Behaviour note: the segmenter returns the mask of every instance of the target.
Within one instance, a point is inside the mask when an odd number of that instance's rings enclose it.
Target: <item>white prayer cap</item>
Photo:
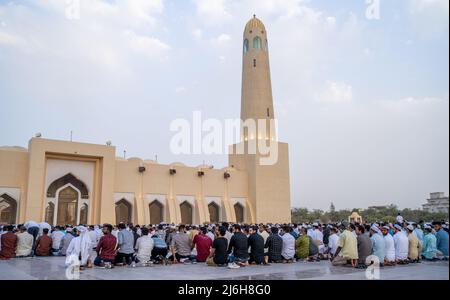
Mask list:
[[[408,225],[407,228],[408,230],[413,231],[414,229],[415,228],[411,225]]]
[[[382,227],[387,230],[390,230],[390,228],[391,227],[387,226]]]
[[[430,225],[429,224],[425,224],[424,227],[424,229],[432,229]]]
[[[87,231],[87,228],[83,226],[80,226],[76,227],[77,231],[81,233],[83,233]]]
[[[403,228],[399,225],[397,224],[396,223],[394,227],[399,230],[401,231],[402,229]]]
[[[371,230],[375,231],[375,232],[379,233],[380,231],[377,225],[376,227],[375,224],[371,226]]]
[[[72,232],[73,230],[73,228],[69,227],[67,227],[66,230],[66,232]]]
[[[319,226],[318,223],[313,223],[314,228],[315,227]]]

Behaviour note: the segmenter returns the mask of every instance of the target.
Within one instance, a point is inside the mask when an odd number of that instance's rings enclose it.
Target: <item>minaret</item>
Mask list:
[[[243,39],[243,61],[242,84],[241,115],[242,121],[253,120],[258,124],[261,120],[265,121],[262,128],[266,127],[265,133],[260,128],[255,132],[251,130],[244,124],[241,134],[241,142],[230,147],[229,164],[237,169],[246,171],[248,187],[246,197],[247,204],[245,208],[245,223],[289,223],[291,219],[291,210],[288,144],[277,141],[275,130],[270,123],[275,120],[270,71],[268,42],[266,29],[262,21],[255,16],[246,24]],[[269,144],[271,149],[269,157],[275,157],[273,163],[263,163],[261,159],[267,157],[260,148],[265,144]],[[242,198],[242,192],[234,194],[230,192],[228,197],[232,208],[234,204],[233,197]],[[258,144],[256,153],[250,151],[251,147],[247,148],[250,144]],[[243,153],[237,149],[244,149]]]
[[[266,29],[263,23],[255,15],[247,24],[245,28],[243,42],[243,60],[241,114],[241,118],[244,122],[249,119],[257,120],[266,120],[266,133],[264,137],[258,132],[258,137],[255,137],[245,129],[242,135],[243,140],[253,139],[270,139],[275,140],[275,132],[270,132],[270,120],[275,120],[274,113],[271,79],[270,71],[268,41]]]

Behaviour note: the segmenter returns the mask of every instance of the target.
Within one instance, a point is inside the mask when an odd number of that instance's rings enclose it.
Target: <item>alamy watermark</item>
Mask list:
[[[381,15],[380,14],[380,9],[381,5],[380,4],[381,0],[366,0],[367,7],[366,10],[366,18],[369,20],[380,20]]]
[[[66,2],[65,11],[65,15],[67,19],[72,20],[79,20],[81,17],[81,0],[65,0]]]
[[[380,261],[378,257],[373,255],[372,255],[366,258],[366,264],[369,265],[366,270],[365,275],[366,275],[366,279],[371,280],[377,280],[381,279],[380,272]]]
[[[175,132],[171,140],[170,145],[171,152],[176,155],[185,154],[185,155],[200,154],[211,155],[234,154],[258,154],[260,165],[275,165],[278,161],[278,144],[275,134],[277,125],[277,121],[273,119],[250,119],[243,121],[240,119],[226,119],[222,121],[217,119],[210,119],[202,120],[202,116],[200,111],[193,111],[193,120],[179,119],[173,120],[170,125],[170,131]],[[235,143],[238,139],[239,143]]]
[[[79,280],[80,278],[80,261],[77,255],[71,255],[66,258],[66,265],[67,267],[65,273],[66,279],[71,280]]]

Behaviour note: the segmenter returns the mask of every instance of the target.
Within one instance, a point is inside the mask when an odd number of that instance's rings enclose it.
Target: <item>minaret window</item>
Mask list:
[[[253,61],[253,65],[256,69],[257,63],[256,59],[255,58]]]
[[[248,52],[249,48],[249,42],[246,38],[244,41],[244,54],[246,54]]]
[[[256,49],[261,49],[262,47],[261,43],[261,39],[259,37],[255,37],[253,41],[253,48]]]

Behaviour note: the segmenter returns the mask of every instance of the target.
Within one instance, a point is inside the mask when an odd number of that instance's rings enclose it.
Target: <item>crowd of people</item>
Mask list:
[[[269,265],[275,263],[293,263],[298,261],[313,262],[329,260],[333,266],[348,266],[363,269],[374,263],[382,267],[400,264],[418,263],[422,261],[447,260],[449,255],[448,222],[419,223],[407,222],[399,216],[396,223],[385,223],[363,224],[343,222],[328,224],[313,223],[295,224],[266,224],[252,225],[221,223],[196,226],[165,224],[142,226],[122,223],[115,226],[108,224],[92,226],[51,226],[46,223],[37,223],[32,221],[16,226],[11,225],[0,228],[1,241],[0,260],[38,256],[65,256],[67,265],[76,260],[82,268],[100,267],[129,266],[156,264],[188,264],[205,263],[209,266],[227,267],[233,269],[254,265]]]

